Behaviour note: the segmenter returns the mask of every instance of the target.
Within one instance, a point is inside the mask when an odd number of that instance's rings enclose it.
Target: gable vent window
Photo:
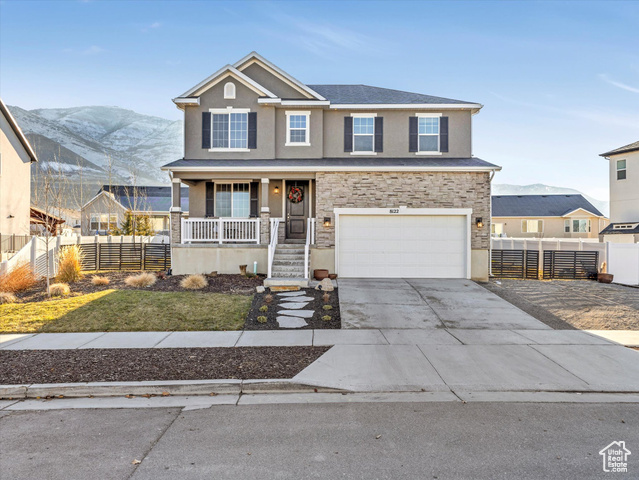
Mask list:
[[[627,178],[626,169],[626,161],[625,159],[623,160],[618,160],[616,164],[617,176],[617,180],[624,180]]]
[[[230,82],[229,82],[225,84],[224,89],[224,99],[235,99],[236,97],[236,88],[234,83]]]

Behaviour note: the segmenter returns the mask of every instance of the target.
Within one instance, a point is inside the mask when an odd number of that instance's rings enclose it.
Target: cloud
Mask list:
[[[146,33],[151,30],[160,28],[162,25],[162,23],[160,22],[154,22],[149,25],[141,29],[141,32]]]
[[[628,85],[611,79],[605,74],[600,74],[599,77],[607,83],[618,88],[631,92],[635,93],[639,93],[639,88]]]

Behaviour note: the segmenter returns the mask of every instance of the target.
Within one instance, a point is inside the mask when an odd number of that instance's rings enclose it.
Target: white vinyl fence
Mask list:
[[[603,261],[606,257],[608,243],[599,242],[598,239],[587,239],[549,238],[537,239],[515,238],[491,237],[491,248],[495,250],[529,250],[546,251],[550,250],[561,251],[598,251],[600,260]]]
[[[639,285],[639,244],[625,244],[609,243],[608,250],[607,271],[615,276],[612,282],[635,286]]]

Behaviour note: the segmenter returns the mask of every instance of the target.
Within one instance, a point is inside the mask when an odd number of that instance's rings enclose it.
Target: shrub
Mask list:
[[[329,293],[325,292],[322,297],[324,302],[326,303],[329,302],[330,298],[330,297]]]
[[[37,282],[36,278],[32,271],[29,263],[25,263],[16,267],[7,273],[0,276],[0,291],[14,293],[19,291],[26,290],[34,286]]]
[[[11,293],[7,292],[0,292],[0,304],[4,304],[15,303],[17,300],[15,296]]]
[[[110,282],[109,278],[101,276],[93,276],[91,280],[92,285],[97,286],[101,286],[108,285]]]
[[[328,321],[327,322],[332,320],[332,317],[329,315],[325,315],[320,318],[324,321]]]
[[[268,310],[268,306],[266,305],[264,305],[259,308],[260,313],[261,312],[267,312]]]
[[[267,303],[271,303],[273,300],[273,295],[269,293],[264,298],[264,302]]]
[[[125,279],[125,284],[132,287],[141,288],[147,287],[153,285],[156,281],[156,276],[150,273],[142,273],[137,275],[131,275]]]
[[[70,290],[69,286],[65,283],[57,283],[50,285],[49,290],[51,295],[54,296],[65,296],[70,294]]]
[[[268,319],[267,318],[266,316],[258,316],[257,319],[258,322],[261,323],[266,323]]]
[[[196,274],[194,275],[190,275],[184,278],[180,283],[181,287],[186,289],[193,290],[198,290],[204,288],[208,285],[208,281],[206,279],[203,275]]]
[[[324,305],[323,308],[325,310],[332,310],[333,307],[330,305]]]
[[[72,245],[61,250],[59,257],[58,272],[56,279],[58,282],[69,283],[73,283],[79,280],[83,277],[81,270],[82,253],[78,245]]]

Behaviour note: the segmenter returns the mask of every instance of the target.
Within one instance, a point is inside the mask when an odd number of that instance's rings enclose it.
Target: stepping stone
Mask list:
[[[297,296],[295,297],[280,299],[281,302],[309,302],[314,300],[314,298],[313,297],[305,296]]]
[[[314,312],[313,310],[281,310],[277,313],[283,315],[292,316],[306,318],[310,318],[313,316]]]
[[[276,295],[286,297],[290,297],[303,295],[306,293],[302,291],[297,291],[293,292],[279,293]]]
[[[306,321],[301,318],[296,317],[284,316],[277,316],[276,319],[280,328],[300,328],[304,327],[308,325]]]
[[[278,306],[288,309],[295,309],[295,310],[304,308],[309,303],[307,302],[302,302],[298,303],[290,302],[285,302],[287,303],[282,303]]]

